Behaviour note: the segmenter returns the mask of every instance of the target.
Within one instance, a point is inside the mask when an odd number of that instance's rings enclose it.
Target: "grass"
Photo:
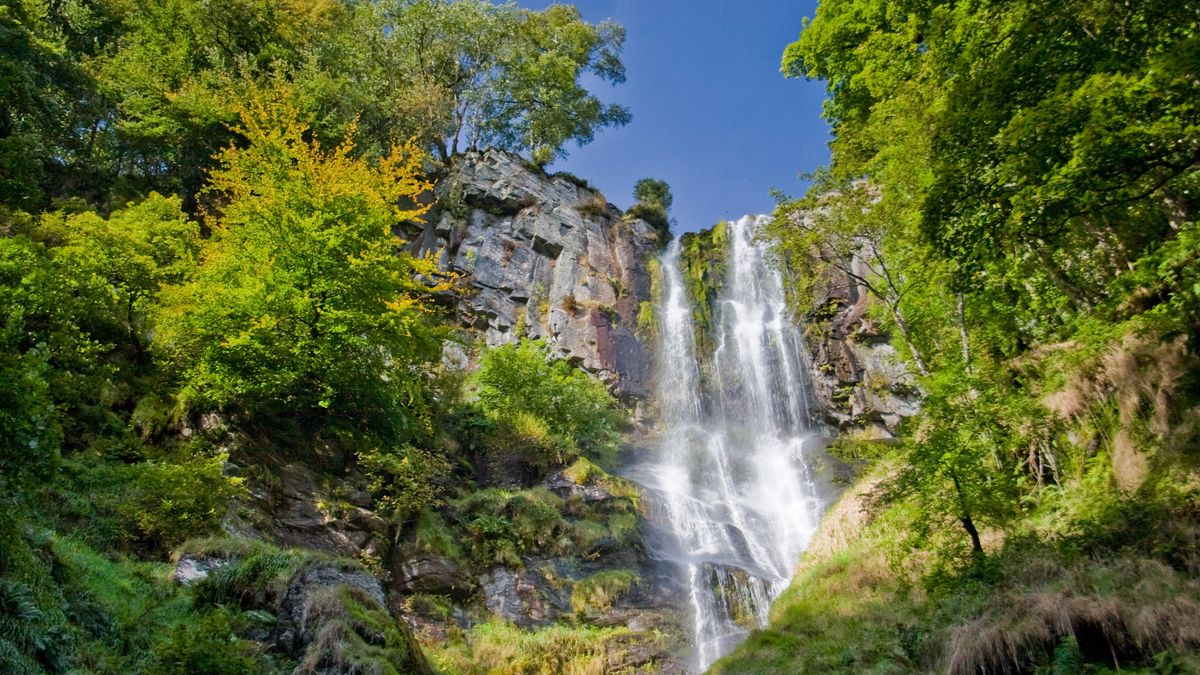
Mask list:
[[[986,559],[972,561],[962,552],[962,534],[951,528],[933,530],[934,540],[917,541],[911,536],[916,519],[930,519],[913,503],[902,503],[877,514],[862,514],[863,492],[869,493],[887,467],[886,460],[851,488],[826,517],[790,588],[773,605],[769,628],[755,632],[741,647],[714,666],[714,673],[783,673],[806,672],[863,673],[941,672],[955,675],[977,673],[1138,672],[1200,672],[1200,508],[1200,492],[1162,470],[1132,495],[1121,492],[1105,452],[1087,461],[1075,477],[1053,489],[1002,537],[992,533]]]
[[[625,594],[637,584],[639,575],[629,570],[605,570],[594,574],[573,584],[570,601],[573,610],[581,617],[601,614],[607,611]]]
[[[618,671],[612,665],[622,663],[634,633],[627,628],[601,628],[586,626],[555,625],[533,631],[525,631],[511,624],[494,619],[470,629],[458,639],[431,649],[432,660],[443,672],[470,675],[600,675]]]

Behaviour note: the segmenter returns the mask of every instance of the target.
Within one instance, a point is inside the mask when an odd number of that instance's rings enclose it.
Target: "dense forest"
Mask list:
[[[662,273],[651,259],[641,291],[575,252],[587,298],[534,285],[501,345],[489,347],[454,313],[471,275],[409,242],[433,217],[490,223],[537,206],[520,198],[465,197],[455,172],[484,149],[506,152],[547,189],[587,196],[572,213],[614,241],[639,236],[659,246],[670,236],[671,187],[643,178],[624,213],[575,176],[545,174],[549,163],[632,116],[584,87],[624,81],[621,26],[588,22],[569,4],[536,11],[479,0],[2,0],[0,21],[0,505],[0,672],[207,673],[672,672],[678,619],[655,604],[649,629],[620,617],[631,597],[650,596],[641,531],[646,510],[635,485],[612,474],[653,422],[654,406],[625,395],[543,341],[559,315],[650,342]],[[782,57],[784,75],[825,81],[833,157],[804,196],[781,195],[761,241],[776,252],[792,310],[816,343],[845,303],[829,286],[856,287],[869,300],[849,339],[890,339],[922,403],[889,440],[849,431],[832,440],[830,460],[853,470],[765,627],[715,665],[714,672],[1200,673],[1200,150],[1200,5],[1167,0],[943,1],[824,0]],[[374,538],[345,550],[274,539],[255,504],[309,483],[325,523],[367,521]],[[502,569],[533,573],[535,555],[581,562],[536,570],[564,610],[522,626],[486,612],[475,578],[499,585]],[[703,328],[719,286],[724,227],[682,241],[687,286]],[[409,560],[436,561],[442,580],[397,591],[390,585]],[[524,254],[506,240],[496,253],[512,266]]]

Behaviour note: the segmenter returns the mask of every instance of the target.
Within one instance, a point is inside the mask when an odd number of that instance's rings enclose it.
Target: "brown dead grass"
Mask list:
[[[1187,579],[1168,566],[1149,559],[1125,559],[1106,565],[1090,564],[1068,571],[1048,560],[1040,567],[1029,564],[1028,587],[995,597],[976,619],[950,629],[944,654],[945,670],[953,675],[982,674],[986,675],[1029,672],[1037,660],[1051,653],[1063,640],[1074,637],[1085,660],[1107,662],[1114,667],[1133,659],[1143,659],[1168,648],[1182,649],[1200,647],[1200,589],[1194,579]]]

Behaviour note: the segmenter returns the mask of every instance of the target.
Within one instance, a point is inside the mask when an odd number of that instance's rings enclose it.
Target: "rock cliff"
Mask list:
[[[548,175],[516,156],[497,150],[489,150],[460,157],[437,185],[437,206],[426,216],[424,226],[410,235],[415,253],[439,253],[442,268],[462,275],[469,289],[457,302],[456,312],[462,325],[478,331],[490,346],[514,341],[523,336],[543,338],[553,349],[609,383],[622,397],[644,397],[649,389],[646,380],[648,349],[635,331],[640,304],[650,300],[650,262],[660,250],[660,234],[643,220],[623,217],[622,212],[585,183],[567,175]]]
[[[920,395],[915,379],[898,355],[887,334],[867,315],[872,299],[865,288],[849,275],[840,272],[826,277],[812,306],[802,319],[811,357],[813,391],[825,421],[843,431],[855,431],[868,438],[890,439],[901,420],[918,412]]]

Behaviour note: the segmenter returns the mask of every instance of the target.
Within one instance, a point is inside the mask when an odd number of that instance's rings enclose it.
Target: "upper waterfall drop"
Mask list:
[[[693,613],[694,665],[702,671],[741,641],[751,629],[765,625],[770,602],[786,588],[795,566],[816,527],[826,501],[812,470],[814,454],[821,449],[809,415],[808,371],[801,335],[786,311],[781,272],[770,264],[770,252],[754,238],[767,216],[747,216],[727,225],[726,277],[713,312],[712,340],[699,341],[680,266],[680,242],[673,241],[661,258],[663,290],[659,308],[658,381],[660,444],[634,472],[650,496],[651,520],[660,535],[652,539],[655,555],[676,564]],[[710,353],[699,353],[701,344],[714,344]]]

